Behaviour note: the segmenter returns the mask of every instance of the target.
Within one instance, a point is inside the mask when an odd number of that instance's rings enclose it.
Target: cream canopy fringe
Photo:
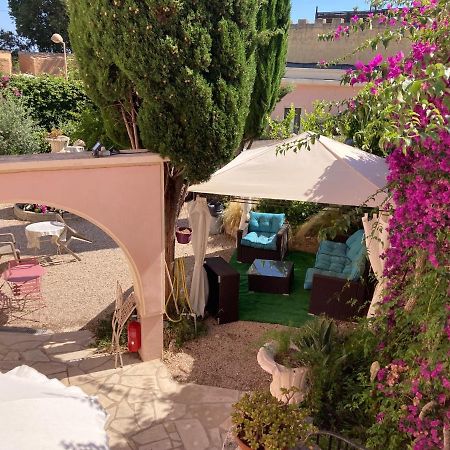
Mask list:
[[[365,233],[365,240],[368,253],[368,257],[378,282],[376,286],[370,306],[367,315],[368,318],[375,316],[379,305],[381,301],[386,279],[383,276],[385,261],[382,257],[385,252],[389,247],[388,225],[389,217],[387,213],[382,212],[380,215],[374,214],[370,220],[367,213],[362,220]]]

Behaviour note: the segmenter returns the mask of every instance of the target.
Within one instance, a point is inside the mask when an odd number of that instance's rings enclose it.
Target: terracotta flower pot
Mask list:
[[[188,227],[177,227],[176,232],[176,238],[178,243],[183,244],[187,244],[191,241],[192,229]]]
[[[243,442],[239,437],[235,436],[236,443],[237,443],[239,448],[243,450],[253,450]]]
[[[235,440],[239,448],[243,450],[253,450],[243,442],[239,437],[235,436]],[[281,449],[283,450],[287,450],[286,447],[285,449]]]

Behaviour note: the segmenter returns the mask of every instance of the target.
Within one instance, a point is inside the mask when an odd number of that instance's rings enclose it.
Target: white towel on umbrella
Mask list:
[[[88,449],[105,450],[109,449],[105,426],[107,415],[96,398],[87,395],[78,387],[67,387],[57,379],[50,379],[33,368],[24,365],[0,375],[0,448],[15,450],[59,450],[66,449],[75,450]]]

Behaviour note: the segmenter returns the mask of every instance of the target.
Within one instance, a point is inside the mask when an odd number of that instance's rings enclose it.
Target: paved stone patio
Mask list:
[[[168,449],[205,450],[221,449],[230,423],[231,406],[239,397],[239,392],[234,390],[191,384],[179,384],[172,379],[162,362],[156,361],[143,363],[134,354],[124,354],[124,368],[114,369],[114,359],[111,355],[97,354],[94,348],[90,348],[92,337],[89,331],[82,331],[53,334],[35,334],[4,331],[0,330],[0,371],[5,372],[19,365],[25,364],[33,367],[51,378],[57,378],[67,385],[77,385],[90,395],[95,395],[108,413],[107,431],[112,449],[164,450]]]

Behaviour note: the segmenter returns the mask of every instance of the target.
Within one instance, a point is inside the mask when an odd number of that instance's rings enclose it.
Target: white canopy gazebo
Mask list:
[[[378,192],[386,186],[387,165],[385,159],[323,136],[315,140],[309,149],[303,148],[296,152],[289,150],[284,154],[277,152],[278,147],[307,137],[306,133],[279,143],[256,149],[245,150],[224,167],[215,172],[207,182],[191,186],[188,191],[203,194],[213,194],[241,198],[262,198],[278,200],[291,200],[320,203],[357,206],[364,203],[368,206],[380,206],[386,197],[386,193]]]
[[[385,159],[323,136],[315,139],[314,143],[310,143],[309,149],[305,148],[296,151],[290,149],[283,153],[278,150],[291,143],[294,148],[296,141],[307,138],[310,133],[306,132],[298,136],[263,147],[244,151],[222,168],[215,172],[207,182],[190,186],[189,191],[200,194],[219,195],[246,200],[257,199],[288,200],[341,205],[358,206],[363,204],[369,207],[382,206],[388,196],[383,190],[387,183],[386,179],[388,168]],[[372,266],[380,255],[370,254],[373,245],[369,245],[369,255]],[[381,285],[375,294],[374,303],[378,303]],[[376,264],[375,271],[379,280],[381,276],[378,264]],[[199,278],[197,283],[205,283]]]

